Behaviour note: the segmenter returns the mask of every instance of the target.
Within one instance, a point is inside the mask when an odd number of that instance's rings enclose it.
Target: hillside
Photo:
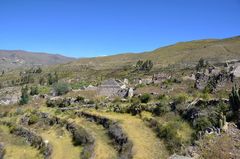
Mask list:
[[[239,158],[240,149],[239,145],[240,141],[240,109],[239,105],[240,83],[240,76],[236,76],[235,71],[240,72],[240,37],[218,40],[201,40],[181,43],[157,49],[151,52],[135,54],[121,54],[112,56],[81,59],[69,62],[71,59],[57,55],[22,53],[6,53],[2,58],[7,67],[12,64],[16,66],[44,65],[39,72],[37,68],[19,68],[0,74],[0,157],[10,158],[63,159],[67,158],[98,159],[113,159],[117,158],[132,159],[173,159],[182,158],[189,159],[204,158],[209,159],[216,158],[220,159]],[[136,61],[141,59],[145,62],[148,58],[154,62],[150,69],[139,69],[136,65]],[[228,66],[222,65],[210,65],[235,59]],[[61,63],[55,65],[47,66],[47,64]],[[7,63],[12,60],[16,62]]]
[[[103,57],[89,58],[81,59],[68,64],[67,67],[81,65],[79,66],[85,65],[96,69],[100,69],[117,68],[130,64],[134,64],[137,60],[142,59],[148,59],[152,60],[157,68],[164,66],[173,65],[179,65],[183,66],[195,64],[202,57],[210,61],[215,62],[222,62],[227,60],[238,59],[240,58],[240,36],[230,38],[222,39],[218,39],[198,40],[186,42],[176,43],[176,44],[160,48],[149,52],[137,53],[129,53]]]
[[[47,65],[51,65],[65,63],[69,62],[74,60],[74,58],[71,58],[56,54],[55,55],[51,54],[43,53],[36,53],[18,50],[0,50],[0,70],[13,69],[21,67],[38,66]]]

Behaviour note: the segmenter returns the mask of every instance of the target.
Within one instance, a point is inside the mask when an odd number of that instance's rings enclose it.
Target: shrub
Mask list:
[[[84,102],[84,100],[85,98],[81,96],[77,96],[75,102]]]
[[[153,110],[152,114],[153,112],[153,114],[158,116],[161,115],[162,115],[170,111],[170,106],[162,103],[158,103]]]
[[[131,103],[138,103],[139,105],[140,101],[139,98],[134,97],[132,98],[131,99]]]
[[[71,104],[70,100],[65,98],[65,99],[60,98],[58,99],[52,100],[48,99],[46,102],[47,106],[50,107],[67,107],[71,105]]]
[[[39,91],[38,86],[32,86],[30,89],[30,95],[34,96],[32,95],[38,95],[39,93]]]
[[[39,86],[38,88],[39,94],[49,94],[51,90],[50,91],[50,87],[44,86]]]
[[[39,118],[36,114],[31,114],[29,118],[28,124],[30,125],[34,124],[38,122]]]
[[[22,87],[20,100],[19,104],[22,105],[27,104],[29,100],[28,89],[28,87],[26,86],[24,87]]]
[[[136,63],[136,70],[140,71],[144,71],[149,72],[153,67],[153,62],[151,60],[147,60],[144,62],[140,60]]]
[[[188,95],[185,93],[180,93],[174,100],[176,104],[181,104],[186,102],[188,98]]]
[[[58,82],[58,74],[55,72],[54,74],[50,73],[48,74],[47,78],[48,80],[48,84],[51,85]]]
[[[170,121],[165,121],[167,122],[163,124],[159,123],[158,127],[157,125],[157,130],[158,136],[162,138],[166,141],[168,149],[173,152],[178,152],[183,148],[191,143],[192,139],[193,131],[189,125],[185,122],[179,118],[173,118],[175,119],[170,119]]]
[[[55,83],[53,86],[53,88],[56,94],[56,95],[60,96],[58,95],[63,95],[69,92],[70,90],[70,86],[66,83]]]
[[[146,93],[144,94],[141,96],[140,95],[140,99],[141,103],[148,103],[150,101],[151,97],[149,94]]]
[[[203,131],[204,130],[208,127],[212,126],[212,124],[207,117],[200,117],[196,119],[193,124],[194,128],[199,131]]]
[[[141,104],[135,103],[134,103],[128,108],[127,112],[133,114],[131,115],[136,115],[141,113],[143,109]]]

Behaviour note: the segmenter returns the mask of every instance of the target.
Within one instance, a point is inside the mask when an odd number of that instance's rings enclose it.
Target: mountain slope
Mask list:
[[[74,58],[71,58],[60,55],[54,54],[56,55],[44,53],[36,53],[18,50],[0,50],[0,70],[13,69],[21,67],[26,67],[46,65],[51,65],[65,63],[75,60]]]
[[[240,36],[224,39],[217,39],[199,40],[187,42],[183,42],[168,46],[157,49],[153,51],[141,53],[132,53],[115,55],[111,56],[91,58],[80,59],[69,64],[68,66],[86,65],[95,69],[101,69],[116,68],[124,66],[130,64],[130,65],[134,64],[137,60],[142,59],[148,59],[152,60],[157,68],[170,65],[182,65],[182,66],[195,64],[201,57],[213,62],[222,62],[228,60],[236,59],[240,59]]]

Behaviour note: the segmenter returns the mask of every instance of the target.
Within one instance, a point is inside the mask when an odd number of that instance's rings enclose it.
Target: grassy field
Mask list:
[[[117,153],[112,144],[109,138],[105,129],[100,125],[96,125],[95,123],[88,121],[85,119],[76,117],[74,120],[77,124],[82,126],[83,127],[95,138],[95,142],[94,157],[96,159],[117,159]]]
[[[52,159],[64,159],[68,158],[69,159],[74,159],[79,158],[81,151],[81,147],[77,146],[73,146],[72,141],[71,135],[63,128],[55,128],[53,127],[48,130],[44,131],[43,131],[40,133],[39,133],[43,138],[44,140],[48,140],[51,145],[52,143],[53,149]]]
[[[9,159],[41,159],[44,157],[42,156],[41,156],[37,150],[29,145],[23,138],[14,136],[9,133],[9,131],[8,127],[0,125],[0,141],[4,143],[6,147],[6,154],[4,158]]]
[[[119,121],[120,125],[133,143],[133,158],[136,159],[141,159],[150,158],[152,159],[167,158],[168,154],[168,152],[163,142],[157,138],[153,131],[145,125],[143,121],[139,118],[127,114],[109,113],[97,111],[89,111],[87,112],[93,113],[97,115],[104,116],[110,119],[117,121]]]
[[[89,121],[84,118],[80,117],[75,117],[77,116],[73,115],[73,112],[65,112],[67,113],[61,113],[56,115],[59,117],[67,120],[70,122],[74,122],[78,125],[84,128],[88,133],[94,137],[95,141],[95,145],[93,155],[94,153],[94,158],[99,159],[116,159],[117,157],[117,153],[112,144],[111,145],[111,141],[106,131],[102,126],[95,123]],[[41,108],[41,111],[49,112],[51,114],[56,116],[55,112],[57,111],[54,109],[43,108],[45,107]]]

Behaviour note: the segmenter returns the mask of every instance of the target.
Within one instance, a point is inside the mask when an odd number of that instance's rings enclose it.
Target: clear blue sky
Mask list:
[[[16,49],[54,53],[58,53],[75,57],[85,57],[114,54],[128,52],[139,52],[146,51],[181,41],[187,41],[196,39],[215,38],[222,38],[240,35],[240,0],[0,0],[0,49]]]

